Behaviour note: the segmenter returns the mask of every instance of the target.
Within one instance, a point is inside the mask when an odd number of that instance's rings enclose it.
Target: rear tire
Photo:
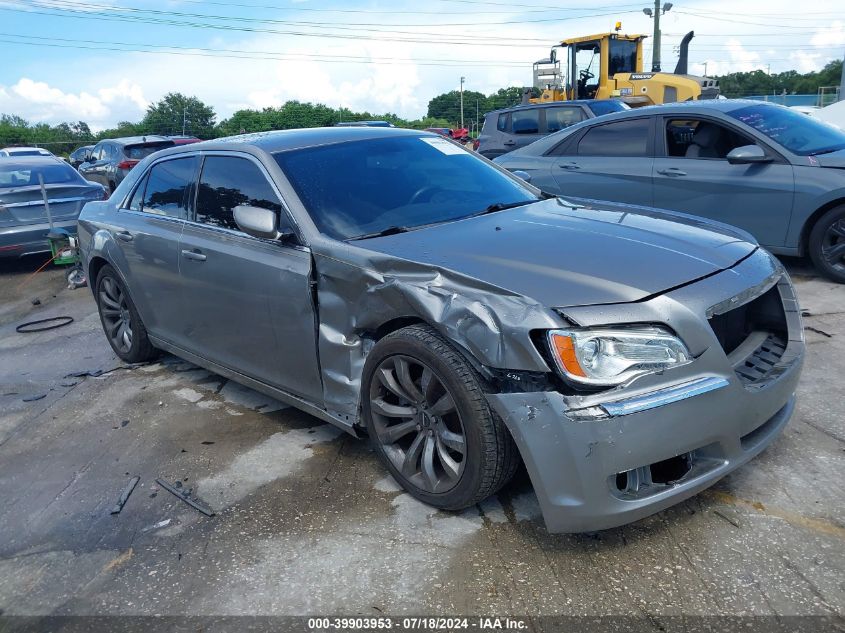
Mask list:
[[[95,286],[95,295],[102,325],[108,341],[115,353],[125,362],[130,363],[146,362],[155,358],[159,352],[150,341],[142,321],[121,278],[110,265],[104,265],[98,273]]]
[[[817,220],[810,233],[808,246],[809,254],[817,270],[831,280],[841,283],[845,283],[845,205],[841,205],[828,211]]]
[[[444,510],[459,510],[474,505],[496,492],[511,479],[520,462],[517,448],[504,424],[490,408],[482,390],[479,377],[469,363],[443,338],[429,326],[415,325],[391,333],[377,343],[368,355],[363,374],[361,399],[364,419],[376,454],[403,488],[419,500]]]

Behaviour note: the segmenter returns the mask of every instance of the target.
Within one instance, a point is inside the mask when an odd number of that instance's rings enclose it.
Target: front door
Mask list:
[[[750,233],[765,247],[784,246],[793,204],[794,188],[793,167],[769,149],[763,148],[774,159],[770,163],[743,165],[731,165],[726,158],[727,153],[737,147],[754,144],[754,140],[731,127],[710,119],[691,117],[663,117],[664,125],[662,157],[656,157],[654,164],[654,206],[689,213],[740,227]]]
[[[290,228],[291,223],[276,190],[262,166],[252,157],[227,154],[205,156],[196,197],[194,221],[186,223],[180,246],[180,267],[184,290],[182,297],[182,336],[190,342],[189,351],[252,378],[314,401],[322,400],[322,391],[316,350],[316,325],[311,288],[311,256],[308,250],[295,244],[255,238],[241,232],[234,220],[233,208],[241,204],[274,209],[278,213],[280,228]]]

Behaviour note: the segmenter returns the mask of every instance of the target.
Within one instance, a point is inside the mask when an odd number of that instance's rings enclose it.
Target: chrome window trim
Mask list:
[[[83,201],[88,202],[99,200],[99,198],[94,198],[82,196],[75,196],[77,197],[55,198],[48,198],[48,202],[52,204]],[[44,204],[43,199],[38,200],[10,203],[6,203],[2,205],[5,208],[16,208],[32,206],[43,206]]]

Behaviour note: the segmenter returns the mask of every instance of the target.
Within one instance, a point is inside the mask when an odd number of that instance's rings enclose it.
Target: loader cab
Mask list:
[[[616,33],[605,33],[565,40],[553,48],[548,59],[540,60],[534,64],[534,85],[541,93],[540,102],[552,100],[610,98],[615,87],[612,80],[616,74],[642,73],[642,45],[643,35],[623,35]]]

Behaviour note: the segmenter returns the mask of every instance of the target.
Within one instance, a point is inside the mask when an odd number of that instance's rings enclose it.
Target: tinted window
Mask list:
[[[539,133],[539,109],[533,108],[532,109],[518,110],[511,113],[512,121],[512,129],[514,134],[534,134]]]
[[[503,132],[507,131],[508,123],[508,116],[507,112],[502,114],[499,114],[497,122],[497,130]]]
[[[431,137],[395,136],[391,137],[334,144],[276,153],[276,158],[320,231],[339,240],[376,233],[391,227],[410,228],[460,219],[482,212],[491,204],[533,202],[537,198],[517,181],[501,173],[474,154],[445,139]]]
[[[270,183],[257,165],[248,159],[234,157],[208,156],[204,161],[197,199],[197,221],[210,225],[235,230],[240,230],[234,219],[233,208],[240,205],[248,205],[270,209],[281,213],[281,204]]]
[[[579,142],[578,155],[609,156],[624,156],[629,157],[646,156],[650,131],[650,119],[636,119],[595,126],[589,129]]]
[[[157,151],[174,145],[175,144],[171,141],[151,144],[125,145],[124,152],[125,156],[131,159],[140,160],[148,156]]]
[[[595,101],[589,104],[589,107],[596,116],[600,116],[609,113],[622,111],[631,109],[630,107],[622,101],[614,99],[604,99]]]
[[[638,43],[634,41],[611,39],[609,45],[610,54],[608,72],[611,77],[617,73],[633,73],[637,72],[637,53]]]
[[[580,107],[567,107],[563,108],[546,108],[546,117],[547,131],[551,133],[558,131],[583,120],[584,116]]]
[[[143,206],[142,210],[148,213],[186,219],[190,202],[190,194],[196,175],[197,159],[194,157],[170,160],[154,165],[149,173],[144,191]]]
[[[785,107],[766,105],[754,105],[727,112],[728,115],[748,125],[794,153],[803,156],[812,155],[845,149],[845,132],[831,125],[812,117]]]

